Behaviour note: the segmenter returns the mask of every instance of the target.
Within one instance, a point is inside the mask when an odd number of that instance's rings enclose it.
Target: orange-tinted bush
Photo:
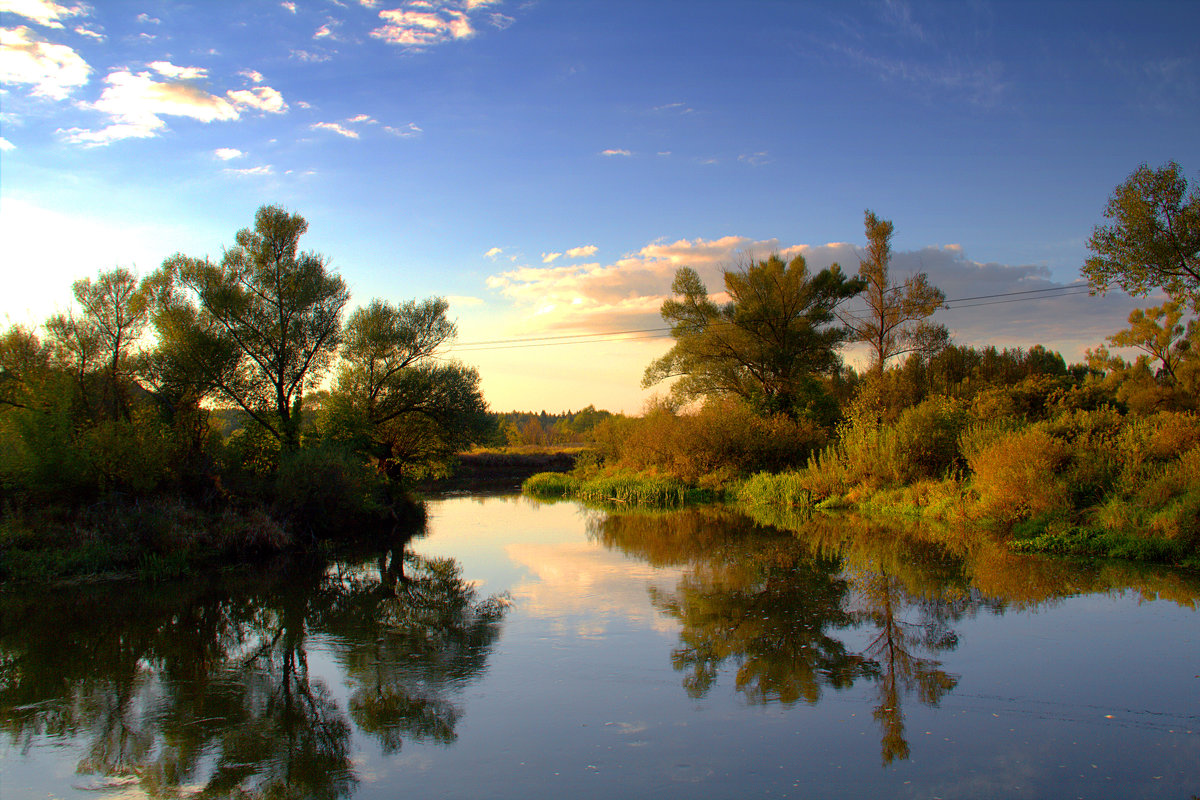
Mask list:
[[[1068,457],[1066,445],[1040,427],[1027,427],[1001,436],[969,457],[967,463],[974,474],[972,486],[979,496],[978,510],[985,516],[1005,521],[1012,521],[1051,512],[1066,507],[1068,491],[1058,472]]]

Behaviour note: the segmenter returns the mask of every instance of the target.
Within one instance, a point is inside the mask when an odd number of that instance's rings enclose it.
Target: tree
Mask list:
[[[444,298],[431,298],[419,303],[411,301],[397,307],[379,299],[353,313],[347,322],[342,347],[342,363],[330,401],[330,411],[343,433],[359,430],[366,446],[380,467],[396,478],[405,470],[436,468],[461,449],[481,439],[488,425],[487,407],[479,388],[478,372],[460,363],[435,363],[436,350],[456,337],[456,326],[445,317],[448,306]]]
[[[279,441],[284,451],[296,450],[299,440],[299,401],[304,391],[318,382],[335,357],[341,336],[341,316],[349,294],[343,280],[329,269],[326,259],[317,253],[298,252],[298,239],[308,228],[304,218],[276,206],[262,206],[256,214],[254,228],[240,230],[219,264],[178,254],[167,259],[152,283],[158,306],[155,322],[165,350],[177,371],[235,403]]]
[[[868,307],[866,314],[858,315],[842,312],[838,316],[853,333],[853,339],[867,344],[873,352],[872,368],[878,375],[884,370],[887,360],[895,356],[914,351],[930,353],[943,348],[949,342],[944,326],[929,324],[926,320],[945,303],[945,293],[929,284],[926,273],[918,273],[897,284],[892,283],[889,272],[892,253],[891,243],[894,227],[892,221],[880,219],[869,209],[865,213],[865,226],[868,243],[866,259],[860,259],[859,275],[866,282],[866,289],[862,296]]]
[[[1162,306],[1134,310],[1129,316],[1130,327],[1107,338],[1113,347],[1132,347],[1140,350],[1160,364],[1159,378],[1171,384],[1178,384],[1177,370],[1181,363],[1190,353],[1191,341],[1186,336],[1194,328],[1194,321],[1186,326],[1182,323],[1182,313],[1179,302],[1167,301]]]
[[[679,378],[670,390],[677,399],[690,400],[710,395],[739,396],[764,412],[782,412],[794,418],[816,414],[825,396],[818,378],[834,373],[841,365],[837,350],[848,334],[836,321],[835,310],[839,303],[863,290],[862,279],[848,279],[836,264],[811,276],[803,256],[798,255],[786,263],[778,254],[736,269],[724,271],[724,282],[730,301],[720,305],[712,300],[697,273],[687,266],[677,270],[671,291],[682,298],[666,300],[660,311],[676,342],[669,352],[648,366],[641,384],[646,388],[673,376]]]
[[[140,290],[137,279],[125,268],[100,273],[95,283],[88,277],[73,283],[74,296],[84,312],[83,324],[89,329],[105,362],[108,408],[111,418],[128,418],[129,410],[124,394],[124,385],[130,377],[130,361],[134,346],[144,331],[148,321],[148,308],[145,293]]]
[[[1194,310],[1200,311],[1200,186],[1193,186],[1190,191],[1178,164],[1172,161],[1155,170],[1142,163],[1114,192],[1103,215],[1113,223],[1096,227],[1086,245],[1095,254],[1086,260],[1082,271],[1094,291],[1103,293],[1114,283],[1132,295],[1144,295],[1155,289],[1163,289],[1175,302],[1190,303]]]

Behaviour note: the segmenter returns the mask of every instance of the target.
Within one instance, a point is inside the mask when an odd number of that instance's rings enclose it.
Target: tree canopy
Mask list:
[[[1189,187],[1179,165],[1173,161],[1155,170],[1143,163],[1114,191],[1103,214],[1112,224],[1096,226],[1086,246],[1095,254],[1086,260],[1082,271],[1095,291],[1104,292],[1112,283],[1133,295],[1144,295],[1155,289],[1162,289],[1175,301],[1189,303],[1194,310],[1200,311],[1200,186]]]
[[[328,410],[341,434],[357,437],[379,466],[394,476],[406,470],[420,472],[444,463],[451,455],[482,438],[487,425],[487,406],[480,391],[478,371],[456,362],[439,363],[435,358],[436,350],[456,337],[456,325],[445,317],[449,306],[443,298],[430,298],[421,302],[409,301],[398,306],[378,299],[354,312],[347,321],[341,352],[342,359]]]
[[[712,395],[733,395],[767,412],[781,412],[793,417],[811,415],[823,397],[818,376],[834,373],[842,365],[836,348],[847,339],[847,330],[836,322],[836,305],[861,291],[865,282],[845,276],[837,265],[810,275],[805,259],[799,255],[786,262],[777,254],[741,267],[724,271],[724,284],[730,300],[722,305],[712,300],[698,274],[688,266],[677,270],[671,291],[681,299],[668,299],[661,308],[662,317],[671,324],[671,333],[676,342],[669,352],[647,367],[642,384],[648,387],[668,378],[678,377],[670,392],[681,401]]]
[[[340,342],[342,313],[350,295],[343,280],[329,269],[326,258],[316,253],[298,251],[298,241],[308,228],[304,218],[274,205],[259,208],[253,229],[242,229],[235,235],[235,246],[226,251],[220,264],[180,254],[168,258],[153,281],[159,306],[156,321],[166,357],[176,371],[186,372],[240,406],[288,450],[295,450],[299,441],[299,422],[294,409],[304,390],[316,384],[334,359]]]

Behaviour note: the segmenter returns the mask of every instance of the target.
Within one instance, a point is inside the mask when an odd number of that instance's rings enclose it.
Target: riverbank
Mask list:
[[[1130,502],[1118,511],[1112,497],[1104,504],[1080,508],[1061,507],[1015,518],[990,513],[985,496],[966,479],[922,480],[906,486],[871,489],[861,486],[850,492],[822,496],[814,490],[811,471],[757,474],[746,479],[729,481],[717,487],[700,487],[666,475],[609,470],[570,474],[550,473],[531,476],[521,488],[526,495],[543,498],[571,498],[601,506],[618,507],[675,508],[698,503],[725,503],[759,519],[788,519],[790,527],[818,516],[833,517],[844,511],[883,523],[889,520],[914,520],[947,528],[981,530],[999,539],[1012,552],[1095,558],[1113,558],[1169,564],[1200,570],[1200,549],[1187,495],[1156,509],[1139,508]],[[1154,520],[1143,527],[1102,525],[1106,512],[1110,520]]]

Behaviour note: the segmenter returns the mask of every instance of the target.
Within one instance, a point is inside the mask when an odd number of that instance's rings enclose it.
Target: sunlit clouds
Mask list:
[[[407,3],[407,7],[380,11],[378,16],[386,23],[371,31],[371,36],[388,43],[414,48],[421,48],[472,37],[475,32],[467,12],[447,5],[419,1]],[[468,2],[465,7],[471,11],[475,6]]]
[[[155,137],[167,128],[164,116],[184,117],[205,123],[236,120],[247,109],[270,113],[281,113],[287,108],[280,93],[269,87],[262,86],[247,90],[228,91],[224,97],[209,93],[195,84],[177,80],[158,81],[149,71],[135,72],[119,70],[105,77],[106,87],[97,101],[88,105],[92,109],[107,114],[112,121],[108,126],[95,130],[73,128],[61,131],[67,141],[88,146],[99,146],[123,139]],[[156,71],[164,75],[204,75],[204,70],[193,67],[181,67],[165,62],[157,62]]]
[[[65,100],[74,90],[88,83],[91,68],[70,46],[48,42],[25,25],[12,29],[0,28],[0,81],[10,84],[20,84],[30,87],[32,94],[56,100]]]
[[[612,157],[616,156],[623,157],[628,157],[632,155],[631,151],[627,149],[613,148],[601,150],[600,155],[607,157]]]
[[[86,8],[83,4],[65,5],[46,0],[0,0],[0,13],[9,13],[21,16],[45,27],[60,29],[64,27],[62,20],[85,14]]]
[[[557,264],[562,252],[543,253],[541,266],[520,265],[487,278],[487,286],[507,298],[522,315],[521,335],[543,332],[612,333],[663,327],[659,312],[678,267],[689,266],[698,273],[715,300],[724,301],[723,269],[736,269],[774,252],[786,259],[803,254],[810,272],[838,264],[844,273],[856,275],[862,249],[850,243],[782,246],[778,239],[758,240],[737,236],[652,243],[612,263]],[[1080,358],[1085,349],[1097,345],[1130,312],[1136,302],[1119,293],[1100,298],[1083,295],[1038,298],[1010,293],[1059,287],[1044,267],[977,262],[967,258],[961,246],[952,244],[894,253],[891,270],[896,281],[922,271],[946,294],[952,308],[938,312],[935,319],[948,327],[957,343],[1026,347],[1036,343],[1056,343],[1068,358]],[[851,300],[845,306],[851,313],[865,307],[861,300]],[[595,247],[567,251],[591,255]]]

